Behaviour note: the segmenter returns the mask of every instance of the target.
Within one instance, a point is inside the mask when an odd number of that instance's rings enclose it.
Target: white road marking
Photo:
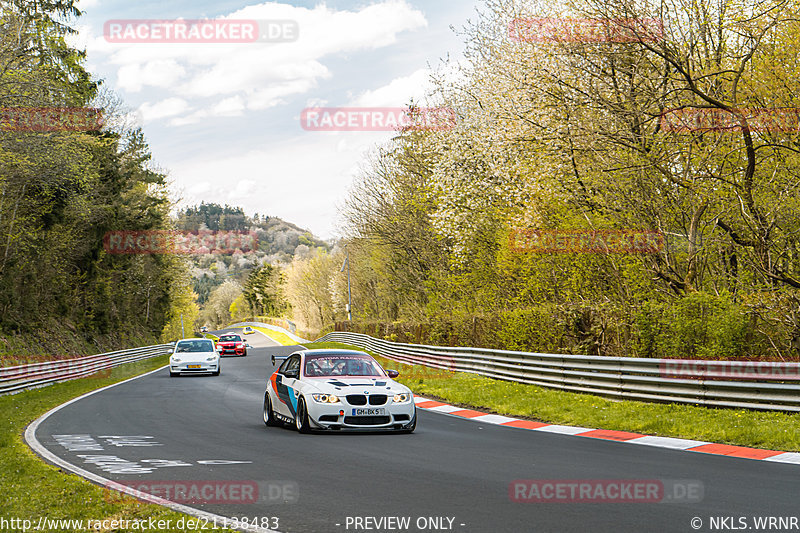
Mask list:
[[[763,459],[765,461],[778,462],[785,463],[800,464],[800,453],[794,452],[786,452],[781,454],[770,457]]]
[[[252,461],[223,460],[198,460],[196,463],[206,465],[220,465],[241,464],[252,464]]]
[[[575,435],[593,430],[592,428],[578,427],[574,426],[552,425],[548,425],[537,428],[534,428],[533,431],[547,432],[568,435]]]
[[[173,502],[123,486],[118,483],[77,466],[59,457],[43,446],[36,436],[36,431],[43,422],[53,414],[70,405],[95,394],[163,370],[169,366],[166,365],[152,371],[84,394],[54,408],[47,412],[27,426],[24,435],[25,442],[39,455],[47,461],[97,484],[108,487],[114,486],[115,489],[147,502],[164,506],[175,511],[218,523],[225,521],[232,522],[231,518]],[[254,526],[245,526],[240,523],[238,529],[258,533],[281,533],[276,530]]]
[[[646,436],[624,441],[628,443],[646,445],[681,450],[685,450],[710,443],[707,442],[699,441],[666,437],[650,436]]]
[[[86,463],[94,465],[104,471],[114,474],[148,474],[154,472],[153,468],[144,467],[135,462],[133,462],[111,455],[79,455],[76,456],[83,459]]]
[[[104,449],[101,444],[96,441],[91,435],[85,434],[83,435],[50,435],[55,439],[57,443],[65,448],[69,451],[103,451]]]
[[[471,420],[491,424],[496,424],[498,425],[514,421],[519,419],[502,416],[502,415],[487,414],[480,416],[476,417],[472,417]]]
[[[141,447],[162,446],[162,444],[152,441],[146,440],[156,438],[152,436],[98,436],[98,438],[106,440],[106,443],[111,446],[120,447]]]
[[[145,463],[154,468],[182,467],[189,467],[194,466],[193,464],[178,460],[154,459],[144,459],[140,462]]]
[[[461,407],[457,407],[450,405],[443,405],[439,406],[430,408],[426,408],[427,411],[434,411],[442,413],[449,413],[457,411],[464,410],[465,409]]]

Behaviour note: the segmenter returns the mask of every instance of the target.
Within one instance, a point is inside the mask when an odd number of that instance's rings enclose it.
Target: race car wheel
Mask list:
[[[271,400],[269,396],[269,393],[265,393],[263,419],[266,426],[271,427],[275,427],[281,424],[279,422],[275,417],[272,409]]]
[[[219,376],[221,373],[221,366],[218,366],[218,368],[215,372],[211,373],[215,376]]]
[[[310,425],[308,419],[308,415],[305,400],[301,398],[298,403],[297,410],[295,418],[295,424],[297,429],[299,433],[309,433],[310,429]]]
[[[170,371],[169,374],[170,377],[177,377],[181,374],[179,373],[177,373]]]
[[[247,355],[247,351],[245,350],[242,355],[244,357],[248,356]]]

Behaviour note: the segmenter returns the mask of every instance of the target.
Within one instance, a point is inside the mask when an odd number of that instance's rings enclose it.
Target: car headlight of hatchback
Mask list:
[[[393,403],[406,403],[410,401],[410,394],[406,393],[398,393],[400,394],[395,394],[393,398]]]
[[[317,402],[321,403],[333,404],[341,402],[337,396],[330,394],[312,394],[313,399]]]

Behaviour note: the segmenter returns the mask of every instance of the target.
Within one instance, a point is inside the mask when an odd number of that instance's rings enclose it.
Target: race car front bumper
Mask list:
[[[413,401],[400,404],[389,404],[382,406],[355,406],[342,402],[338,404],[319,404],[309,405],[309,415],[310,421],[315,428],[329,430],[360,430],[365,431],[388,430],[402,430],[414,427],[416,415],[416,409]]]
[[[170,373],[203,373],[216,372],[219,367],[219,361],[214,362],[192,362],[170,363]]]

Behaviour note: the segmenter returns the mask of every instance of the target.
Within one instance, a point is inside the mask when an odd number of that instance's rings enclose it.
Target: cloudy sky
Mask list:
[[[301,111],[309,106],[400,107],[425,95],[430,67],[437,68],[442,57],[461,58],[464,44],[450,26],[460,28],[473,16],[480,0],[290,0],[258,3],[241,0],[80,0],[79,6],[86,14],[76,23],[81,34],[75,43],[88,51],[88,68],[136,112],[151,146],[155,161],[169,172],[176,198],[185,206],[203,201],[242,206],[246,212],[278,216],[307,228],[323,238],[336,237],[337,211],[366,151],[391,137],[391,132],[324,132],[304,130],[300,121]],[[300,33],[292,42],[210,43],[118,43],[104,37],[104,26],[110,21],[153,19],[220,19],[294,22]]]

